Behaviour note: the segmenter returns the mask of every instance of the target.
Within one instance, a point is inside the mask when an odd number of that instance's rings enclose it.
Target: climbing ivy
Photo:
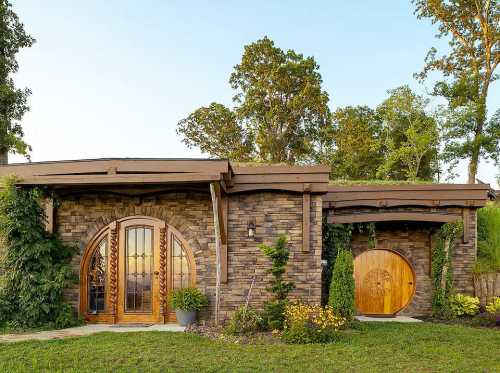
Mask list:
[[[450,311],[448,299],[452,291],[453,283],[453,277],[452,260],[453,252],[456,246],[457,239],[462,233],[462,222],[448,223],[443,225],[437,234],[435,245],[432,249],[432,263],[431,274],[433,289],[432,308],[433,316],[440,318],[448,318],[450,315]]]
[[[75,322],[70,305],[63,300],[63,289],[69,285],[75,277],[69,264],[75,249],[64,245],[56,235],[47,233],[44,226],[45,218],[44,212],[40,205],[42,194],[38,188],[16,188],[15,183],[15,178],[9,178],[4,181],[0,195],[0,235],[1,239],[0,262],[0,324],[5,323],[14,328],[47,325],[61,327],[72,326]]]

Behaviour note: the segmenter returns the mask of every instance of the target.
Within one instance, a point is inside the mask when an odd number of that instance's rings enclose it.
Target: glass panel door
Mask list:
[[[145,226],[134,226],[126,229],[125,246],[125,272],[126,279],[125,288],[125,312],[132,312],[151,313],[152,309],[152,295],[154,266],[153,245],[153,228]]]

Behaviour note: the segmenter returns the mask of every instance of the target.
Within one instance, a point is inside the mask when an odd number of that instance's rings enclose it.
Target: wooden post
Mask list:
[[[310,249],[310,216],[311,202],[311,198],[310,193],[304,191],[303,196],[303,225],[302,230],[303,240],[302,251],[307,253]]]
[[[43,205],[45,216],[45,231],[51,234],[54,233],[54,202],[52,198],[48,197],[44,199]]]
[[[215,304],[215,324],[218,325],[219,323],[219,315],[220,295],[221,273],[221,246],[219,212],[219,200],[217,191],[220,186],[212,182],[210,185],[210,189],[212,201],[213,212],[215,233],[216,253],[216,273]]]

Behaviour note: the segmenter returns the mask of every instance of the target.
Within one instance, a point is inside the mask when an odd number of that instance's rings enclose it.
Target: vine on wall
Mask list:
[[[376,245],[376,224],[372,222],[370,223],[342,224],[329,224],[325,217],[323,220],[323,244],[322,259],[326,261],[326,266],[323,270],[322,284],[323,288],[322,295],[322,303],[325,304],[328,302],[328,297],[335,261],[340,250],[351,250],[351,241],[353,232],[357,231],[361,233],[367,233],[368,237],[368,244],[369,248],[374,248]]]
[[[432,261],[431,276],[433,288],[432,308],[433,316],[440,318],[446,318],[450,315],[449,304],[448,300],[453,288],[453,278],[452,259],[453,253],[457,243],[457,239],[461,236],[463,227],[462,222],[445,223],[437,234],[437,239],[435,245],[432,250]]]

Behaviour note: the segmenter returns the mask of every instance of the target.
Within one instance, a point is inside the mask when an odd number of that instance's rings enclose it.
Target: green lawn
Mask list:
[[[212,340],[194,335],[179,333],[153,332],[129,333],[106,333],[85,337],[41,342],[34,341],[11,344],[0,344],[0,372],[35,371],[51,371],[97,372],[104,371],[124,372],[174,371],[217,372],[224,371],[233,372],[266,371],[299,372],[309,371],[320,372],[348,371],[353,372],[386,372],[390,371],[419,372],[449,371],[460,372],[500,372],[500,331],[457,326],[425,323],[417,324],[372,323],[362,325],[360,329],[345,335],[339,343],[328,345],[242,345]]]

